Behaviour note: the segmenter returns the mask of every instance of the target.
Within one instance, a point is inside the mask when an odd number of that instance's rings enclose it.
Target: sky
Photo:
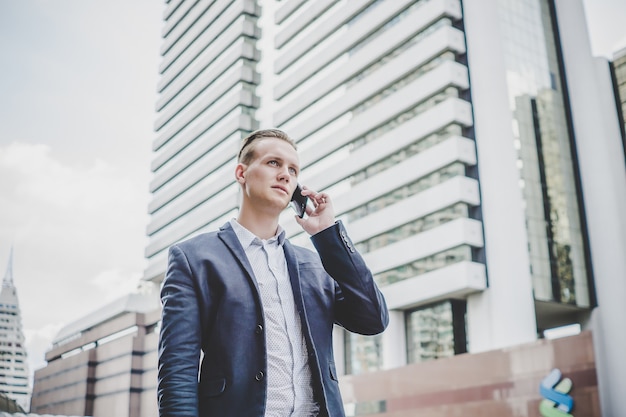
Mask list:
[[[11,246],[14,247],[13,276],[19,299],[31,370],[45,366],[44,353],[61,327],[136,289],[145,267],[144,253],[149,192],[151,148],[160,56],[163,2],[156,0],[0,0],[0,169],[0,276],[4,277]]]
[[[151,149],[157,92],[159,53],[164,2],[157,0],[0,0],[0,173],[0,276],[4,276],[11,245],[14,249],[13,275],[19,298],[31,370],[45,366],[44,354],[60,328],[135,289],[146,265],[144,254],[149,192]],[[587,14],[593,54],[610,58],[617,48],[626,47],[626,0],[583,0]]]

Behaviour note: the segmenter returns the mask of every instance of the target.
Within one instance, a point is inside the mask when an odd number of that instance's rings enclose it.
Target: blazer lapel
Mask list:
[[[283,247],[287,264],[288,272],[296,306],[303,323],[306,322],[306,312],[304,306],[298,263],[297,257],[293,248],[289,241],[285,240]]]
[[[257,297],[259,293],[258,285],[251,266],[238,238],[230,223],[227,223],[218,230],[218,236],[224,243],[237,260],[249,281],[253,285],[257,292]]]
[[[306,309],[305,306],[303,297],[297,257],[293,247],[287,239],[285,241],[283,246],[287,265],[295,304],[299,315],[303,333],[307,346],[308,351],[311,353],[315,353],[315,357],[317,357],[316,349],[314,344]]]

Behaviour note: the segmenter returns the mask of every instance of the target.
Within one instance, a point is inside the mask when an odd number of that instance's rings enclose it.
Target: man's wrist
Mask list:
[[[326,225],[320,225],[319,229],[315,232],[310,235],[313,236],[314,236],[334,226],[338,224],[338,220],[333,222]]]

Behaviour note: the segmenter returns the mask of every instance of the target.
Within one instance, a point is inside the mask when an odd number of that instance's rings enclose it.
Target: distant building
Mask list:
[[[7,397],[14,400],[18,405],[28,412],[30,403],[31,389],[29,382],[29,371],[19,304],[16,288],[13,281],[13,248],[9,259],[0,294],[0,392],[5,393]]]
[[[16,401],[8,397],[4,393],[0,393],[0,417],[3,417],[3,413],[12,413],[8,415],[12,415],[14,413],[24,413],[25,411]]]
[[[158,299],[154,293],[141,294],[130,294],[107,305],[62,329],[53,341],[53,347],[46,354],[47,365],[35,372],[31,411],[40,414],[58,414],[103,417],[145,417],[157,415],[156,402],[156,330],[159,319]]]
[[[619,117],[620,117],[622,138],[623,142],[625,155],[626,155],[626,46],[615,53],[611,65],[612,72]]]

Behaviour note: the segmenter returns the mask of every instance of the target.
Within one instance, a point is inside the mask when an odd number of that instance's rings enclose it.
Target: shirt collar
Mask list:
[[[276,235],[269,239],[265,240],[258,237],[253,233],[240,224],[235,218],[230,219],[230,223],[233,228],[244,250],[248,248],[251,244],[257,244],[261,245],[265,242],[272,244],[277,241],[278,246],[282,246],[284,244],[285,236],[285,231],[279,224],[277,230]]]

